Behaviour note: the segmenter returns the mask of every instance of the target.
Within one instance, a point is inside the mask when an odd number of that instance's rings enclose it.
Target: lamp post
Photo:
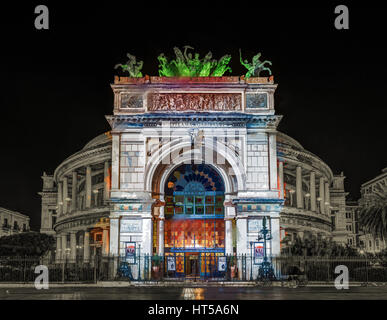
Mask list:
[[[139,254],[138,259],[138,279],[140,282],[141,278],[141,271],[140,273],[141,265],[141,244],[139,244],[138,250]]]
[[[263,279],[267,279],[269,278],[274,274],[273,269],[271,263],[268,258],[267,255],[267,245],[266,241],[272,239],[271,232],[267,227],[266,224],[266,216],[264,216],[263,219],[263,226],[260,232],[259,239],[263,239],[264,241],[264,245],[263,250],[264,248],[264,253],[263,262],[261,263],[261,267],[259,271],[259,277],[260,275]]]

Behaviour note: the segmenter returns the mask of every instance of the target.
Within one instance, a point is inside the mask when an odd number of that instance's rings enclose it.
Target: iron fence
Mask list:
[[[0,257],[0,282],[34,282],[37,276],[34,269],[39,265],[46,265],[49,271],[49,283],[64,283],[110,281],[211,281],[217,282],[224,281],[257,281],[262,280],[262,262],[249,255],[237,255],[215,256],[199,259],[188,260],[183,255],[179,260],[174,256],[158,256],[142,255],[129,258],[125,257],[99,256],[92,256],[89,261],[83,261],[55,260],[49,257],[44,258],[28,257]],[[281,256],[270,259],[271,266],[270,281],[288,281],[301,276],[310,282],[316,281],[323,282],[333,282],[338,275],[335,271],[337,266],[344,266],[348,268],[350,282],[387,282],[387,266],[380,261],[368,259],[364,257],[315,257]]]

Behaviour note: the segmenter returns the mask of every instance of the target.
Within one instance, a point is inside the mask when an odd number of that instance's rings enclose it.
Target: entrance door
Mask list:
[[[200,266],[199,253],[186,253],[186,260],[185,258],[186,266],[186,277],[199,277],[200,273]]]

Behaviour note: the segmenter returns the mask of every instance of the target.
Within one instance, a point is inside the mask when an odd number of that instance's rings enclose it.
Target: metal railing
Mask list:
[[[208,257],[204,260],[189,261],[182,256],[179,262],[170,256],[156,256],[144,255],[131,257],[103,256],[96,255],[91,257],[87,262],[80,261],[72,262],[68,260],[56,260],[50,257],[45,258],[29,257],[0,257],[0,282],[32,282],[36,280],[35,268],[39,265],[46,265],[49,271],[49,282],[54,283],[73,283],[77,282],[90,283],[101,281],[208,281],[214,282],[231,281],[257,281],[262,280],[260,274],[261,265],[259,260],[249,255],[228,255],[221,257],[216,256]],[[341,257],[315,257],[282,256],[271,259],[272,272],[271,281],[287,281],[301,275],[310,282],[314,281],[332,283],[338,275],[335,271],[337,266],[347,266],[349,273],[349,281],[366,283],[371,282],[387,282],[387,266],[381,261],[368,259],[364,257],[359,258]]]

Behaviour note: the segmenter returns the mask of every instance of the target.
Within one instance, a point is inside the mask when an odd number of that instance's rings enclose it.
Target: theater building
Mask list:
[[[271,236],[266,245],[268,257],[280,255],[281,239],[312,235],[333,238],[340,242],[346,243],[344,175],[334,175],[328,165],[289,136],[277,131],[281,116],[275,114],[274,94],[277,87],[272,78],[209,77],[189,78],[151,77],[137,78],[116,77],[112,87],[114,95],[113,115],[106,116],[112,130],[95,138],[82,149],[62,162],[52,175],[43,175],[42,208],[42,232],[55,234],[57,238],[56,260],[81,261],[87,262],[96,254],[124,257],[128,255],[159,255],[174,263],[173,269],[177,275],[186,276],[191,274],[206,275],[216,266],[219,258],[228,255],[254,254],[262,246],[262,221],[265,216]],[[256,276],[259,264],[248,266]]]

